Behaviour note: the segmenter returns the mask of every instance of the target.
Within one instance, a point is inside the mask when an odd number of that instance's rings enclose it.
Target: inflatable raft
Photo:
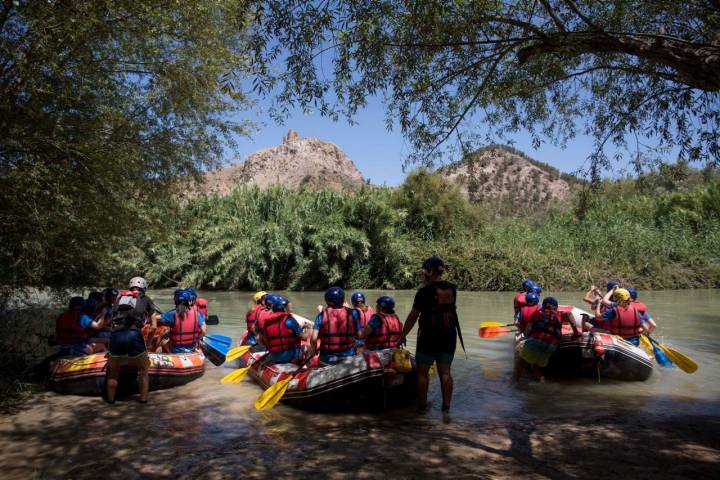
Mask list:
[[[563,335],[560,345],[551,358],[548,366],[544,369],[546,375],[557,377],[584,377],[605,378],[629,381],[644,381],[650,377],[654,368],[653,358],[644,350],[626,341],[621,337],[607,333],[591,332],[583,332],[582,336],[573,339],[572,328],[568,325],[563,325]],[[589,315],[592,319],[594,316],[576,307],[560,305],[559,311],[571,312],[579,330],[582,325],[582,314]],[[516,353],[518,350],[518,343],[524,340],[524,335],[518,333],[515,338]]]
[[[107,358],[105,352],[91,355],[68,357],[62,357],[50,362],[47,384],[50,389],[63,394],[86,395],[104,395]],[[149,371],[150,390],[166,389],[185,384],[202,376],[204,372],[204,355],[200,353],[176,354],[161,354],[149,353],[151,365]],[[125,395],[137,392],[137,370],[131,367],[122,367],[120,375],[119,394]]]
[[[398,373],[392,367],[392,349],[369,351],[350,357],[337,365],[324,365],[318,363],[317,357],[291,381],[282,401],[288,404],[308,409],[338,409],[356,407],[375,410],[405,403],[415,397],[415,382],[414,359],[412,359],[413,371],[406,373]],[[297,372],[298,366],[294,364],[273,364],[265,350],[249,351],[238,360],[241,367],[250,365],[249,375],[264,389]]]

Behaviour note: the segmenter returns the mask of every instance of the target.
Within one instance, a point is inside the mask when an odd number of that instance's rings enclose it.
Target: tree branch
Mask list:
[[[566,5],[585,23],[592,29],[602,33],[603,29],[590,20],[590,18],[583,14],[577,6],[572,0],[563,0]]]
[[[562,33],[567,31],[564,25],[561,20],[557,15],[553,8],[550,5],[547,0],[539,0],[539,1],[550,16],[556,26]]]

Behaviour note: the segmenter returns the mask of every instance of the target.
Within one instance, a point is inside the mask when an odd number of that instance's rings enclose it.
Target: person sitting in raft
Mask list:
[[[366,295],[362,292],[354,292],[351,297],[351,301],[353,308],[357,309],[359,315],[360,321],[360,325],[361,329],[365,327],[370,319],[375,313],[372,307],[366,305]]]
[[[95,321],[85,313],[85,298],[77,296],[71,298],[69,302],[68,309],[61,314],[56,320],[56,329],[55,334],[56,340],[60,346],[59,354],[71,356],[89,354],[105,351],[104,345],[97,343],[89,343],[88,340],[92,335],[91,329],[99,329],[101,321]]]
[[[310,344],[313,348],[317,343],[317,339],[320,338],[320,361],[326,364],[336,364],[356,354],[356,338],[360,330],[360,315],[358,311],[344,305],[344,290],[339,287],[331,287],[324,294],[327,307],[318,306],[319,312],[315,319],[312,337]]]
[[[539,296],[534,291],[526,294],[525,298],[526,304],[516,313],[514,322],[519,332],[524,332],[531,321],[532,316],[538,311],[540,310],[539,301]]]
[[[208,315],[208,305],[209,303],[207,299],[203,298],[198,298],[196,302],[196,306],[202,315],[207,319]]]
[[[269,296],[271,301],[272,309],[270,313],[260,315],[254,327],[258,333],[258,339],[267,349],[273,362],[277,364],[282,363],[300,363],[305,359],[301,345],[301,341],[310,337],[310,333],[305,330],[292,315],[290,308],[290,303],[287,298],[276,295]]]
[[[139,402],[147,403],[149,388],[149,371],[150,361],[144,339],[141,333],[142,326],[149,320],[152,327],[156,327],[160,311],[151,298],[146,295],[147,283],[143,277],[135,277],[130,280],[129,290],[120,292],[112,310],[112,330],[109,342],[109,355],[106,374],[107,395],[106,399],[108,403],[114,404],[120,368],[125,365],[138,368],[138,381],[140,393]]]
[[[265,299],[268,293],[264,291],[258,291],[253,296],[254,305],[246,314],[247,335],[243,343],[246,345],[254,346],[258,343],[256,338],[254,326],[255,326],[261,313],[266,310],[265,303]]]
[[[106,344],[109,340],[110,335],[112,328],[112,307],[117,298],[119,292],[116,288],[109,287],[104,290],[100,301],[97,306],[95,320],[100,321],[100,325],[97,330],[93,330],[92,334],[96,341]]]
[[[160,319],[160,323],[169,327],[169,335],[170,349],[171,353],[192,353],[197,350],[200,339],[204,336],[206,331],[205,318],[192,304],[193,300],[193,295],[191,291],[185,290],[180,290],[175,296],[174,300],[176,305],[175,309],[163,313]]]
[[[521,281],[521,291],[517,292],[513,300],[514,310],[516,314],[522,307],[526,305],[526,294],[533,291],[537,285],[532,279],[528,278]]]
[[[607,292],[601,300],[600,305],[600,309],[601,313],[602,313],[613,308],[617,305],[613,300],[615,291],[620,287],[619,283],[611,280],[607,282]]]
[[[639,345],[639,335],[644,331],[643,324],[646,320],[645,317],[631,301],[631,296],[627,289],[617,287],[614,291],[614,298],[616,305],[612,308],[602,312],[600,306],[596,308],[595,325],[610,332],[612,334],[620,336],[627,341],[637,346]]]
[[[575,337],[580,335],[571,312],[558,312],[558,301],[553,297],[546,297],[542,303],[542,309],[536,311],[531,318],[525,332],[526,339],[522,342],[522,346],[516,359],[512,378],[518,383],[523,371],[529,366],[531,370],[531,374],[539,383],[544,383],[545,379],[540,369],[547,366],[550,358],[557,348],[562,338],[562,323],[570,323]]]
[[[382,296],[377,299],[376,304],[377,311],[371,317],[360,333],[360,337],[365,339],[365,348],[368,350],[379,350],[397,347],[403,339],[402,335],[403,327],[403,323],[398,317],[395,312],[395,300],[389,296]]]
[[[643,303],[637,300],[638,296],[636,288],[626,288],[630,294],[631,298],[631,302],[638,310],[643,317],[644,321],[642,327],[646,333],[652,333],[657,327],[656,323],[647,310],[647,306]]]

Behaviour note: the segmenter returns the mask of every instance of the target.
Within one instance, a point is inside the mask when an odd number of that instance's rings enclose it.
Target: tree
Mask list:
[[[248,125],[226,119],[248,104],[238,85],[246,62],[243,33],[246,27],[246,14],[240,3],[232,1],[110,0],[89,2],[4,0],[0,6],[0,181],[4,185],[0,192],[0,286],[68,286],[90,285],[105,281],[112,270],[109,262],[111,251],[119,251],[165,219],[152,217],[151,206],[185,187],[185,182],[202,169],[218,163],[225,148],[232,148],[234,135],[246,133]]]
[[[521,129],[529,132],[536,146],[547,140],[562,145],[582,131],[595,139],[589,170],[594,177],[612,161],[605,154],[606,145],[613,142],[638,169],[678,145],[681,159],[720,162],[720,3],[716,0],[613,0],[602,2],[590,0],[485,0],[407,1],[403,0],[345,1],[268,0],[258,2],[253,32],[255,88],[265,94],[277,93],[274,113],[281,118],[293,104],[336,118],[342,114],[351,119],[373,94],[386,97],[388,129],[397,121],[414,148],[407,162],[429,163],[456,146],[466,152],[480,141],[502,140]],[[284,65],[273,69],[275,61]]]

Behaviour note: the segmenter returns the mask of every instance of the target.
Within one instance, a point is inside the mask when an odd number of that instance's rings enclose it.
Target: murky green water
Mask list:
[[[108,407],[100,398],[62,396],[49,392],[34,397],[19,414],[0,417],[0,469],[6,478],[263,478],[272,477],[373,478],[390,475],[396,478],[452,477],[514,477],[573,478],[595,472],[644,477],[662,474],[672,468],[684,468],[682,476],[718,477],[720,470],[720,343],[716,334],[720,321],[720,291],[639,292],[659,325],[656,338],[687,354],[701,365],[691,376],[676,368],[657,370],[647,382],[621,382],[602,379],[551,381],[544,385],[529,383],[513,386],[509,380],[512,364],[512,336],[483,341],[476,335],[480,321],[511,321],[512,293],[460,292],[458,305],[468,358],[459,349],[453,366],[455,393],[450,417],[440,415],[439,385],[436,377],[430,387],[431,410],[420,418],[411,407],[377,414],[366,413],[330,414],[304,412],[281,404],[268,412],[255,412],[252,401],[262,392],[249,378],[237,385],[221,385],[218,380],[232,370],[208,365],[205,376],[183,387],[151,393],[149,405],[140,406],[132,399]],[[209,331],[238,338],[244,330],[244,314],[250,302],[251,292],[201,292],[210,302],[210,312],[219,316],[222,323]],[[312,319],[322,292],[287,292],[297,313]],[[412,303],[413,291],[367,291],[370,301],[387,292],[396,297],[398,314],[404,319]],[[581,306],[581,293],[556,293],[560,302]],[[171,291],[150,292],[164,308],[171,305]],[[652,464],[637,459],[648,444],[653,445]],[[415,332],[411,333],[409,347],[414,350]]]

